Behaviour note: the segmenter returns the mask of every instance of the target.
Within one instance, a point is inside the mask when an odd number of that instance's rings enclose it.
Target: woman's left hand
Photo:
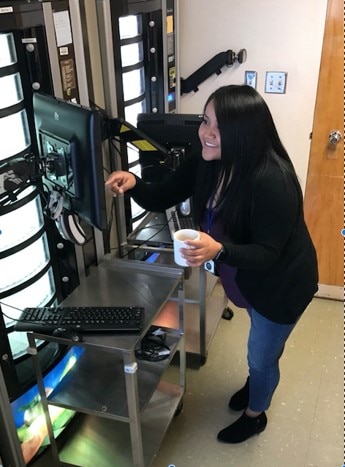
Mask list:
[[[186,244],[186,248],[181,248],[180,251],[182,256],[186,259],[188,266],[193,267],[197,267],[202,265],[203,263],[212,259],[215,257],[222,247],[221,243],[215,240],[209,235],[203,232],[199,232],[200,238],[197,240],[186,240],[184,243]]]

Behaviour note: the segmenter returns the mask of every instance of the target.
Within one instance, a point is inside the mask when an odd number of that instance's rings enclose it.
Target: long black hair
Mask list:
[[[210,95],[205,104],[204,112],[209,102],[213,100],[221,141],[221,161],[201,161],[197,175],[194,199],[194,209],[196,221],[200,223],[209,199],[217,189],[217,184],[222,180],[219,190],[217,216],[221,218],[226,233],[238,240],[243,237],[243,222],[250,205],[250,196],[254,182],[264,173],[268,162],[272,160],[280,170],[292,174],[301,200],[302,195],[295,171],[289,156],[280,139],[271,114],[267,104],[257,91],[250,86],[242,85],[228,85],[218,89]]]

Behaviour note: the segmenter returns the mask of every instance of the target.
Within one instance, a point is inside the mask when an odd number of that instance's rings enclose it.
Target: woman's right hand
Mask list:
[[[124,171],[116,171],[111,173],[107,180],[105,184],[115,195],[124,193],[128,190],[133,189],[136,184],[136,178],[132,173]]]

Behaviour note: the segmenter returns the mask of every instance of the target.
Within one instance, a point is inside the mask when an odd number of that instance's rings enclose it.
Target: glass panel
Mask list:
[[[41,201],[38,195],[35,198],[23,206],[8,213],[0,215],[0,251],[5,251],[10,248],[19,244],[31,237],[43,227],[43,218]],[[33,191],[35,187],[29,187],[18,196],[18,199],[23,198]]]
[[[30,146],[30,137],[26,112],[27,111],[23,110],[21,112],[5,117],[0,118],[0,160],[4,160],[25,150]]]
[[[135,126],[137,126],[137,117],[139,113],[145,113],[146,111],[146,104],[145,99],[141,101],[136,103],[125,107],[124,112],[125,116],[125,120]]]
[[[121,59],[122,67],[125,67],[137,64],[143,60],[143,46],[142,42],[138,42],[140,43],[135,43],[121,46]]]
[[[131,198],[131,207],[132,217],[135,218],[144,212],[145,210],[141,207]],[[133,224],[133,228],[135,228],[135,224]],[[140,223],[142,219],[141,218],[140,221],[137,222]]]
[[[129,72],[123,73],[123,82],[124,100],[127,101],[132,99],[137,98],[143,94],[145,89],[144,73],[144,69],[142,66],[140,69],[134,70]],[[1,132],[1,127],[0,130]]]
[[[139,162],[139,150],[135,147],[129,143],[127,146],[128,163],[130,164],[137,161]]]
[[[0,108],[3,109],[9,107],[18,103],[23,100],[23,94],[21,82],[19,73],[17,73],[12,75],[6,76],[0,78]]]
[[[14,40],[13,35],[12,33],[8,33],[6,34],[0,34],[0,68],[2,68],[13,64],[17,62],[17,58],[16,54]]]
[[[8,257],[0,259],[0,276],[2,279],[0,285],[0,292],[3,292],[24,282],[37,274],[46,266],[49,261],[48,250],[48,246],[46,234],[43,235],[43,236],[27,247],[22,250],[15,253]]]
[[[55,293],[55,291],[52,268],[49,268],[45,275],[35,282],[24,289],[8,297],[3,298],[1,301],[1,308],[4,315],[5,325],[13,325],[15,320],[19,319],[22,310],[27,307],[36,307],[43,306],[51,300]]]
[[[131,15],[126,15],[128,16],[120,17],[119,20],[119,31],[120,39],[124,39],[131,38],[138,36],[141,32],[141,23],[140,18],[139,16]]]

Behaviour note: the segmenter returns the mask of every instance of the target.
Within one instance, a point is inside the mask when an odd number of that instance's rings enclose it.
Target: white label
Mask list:
[[[72,43],[72,35],[69,15],[68,11],[60,11],[62,12],[57,12],[53,14],[57,44],[58,48],[68,44]]]
[[[13,7],[9,6],[10,7],[0,7],[0,14],[9,13],[13,13]]]
[[[69,51],[68,47],[61,47],[59,50],[61,56],[65,56],[68,55]]]
[[[24,44],[31,43],[37,43],[37,39],[35,38],[24,38],[20,41]]]

